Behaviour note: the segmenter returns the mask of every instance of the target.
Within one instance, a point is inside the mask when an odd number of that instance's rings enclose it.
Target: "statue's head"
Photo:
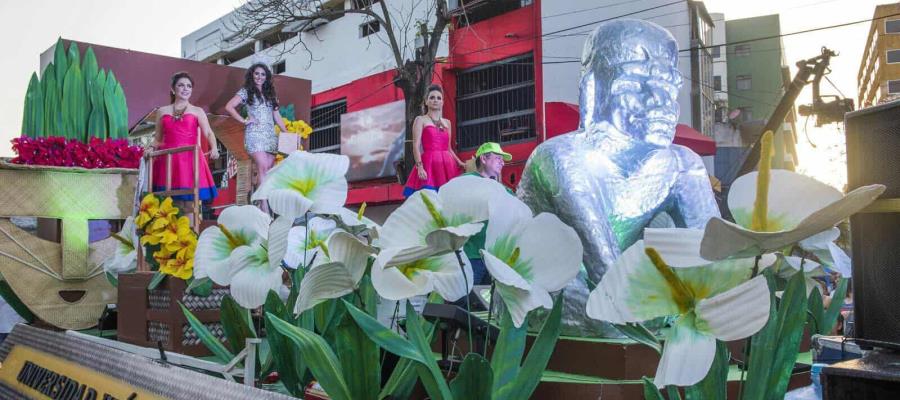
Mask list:
[[[607,121],[623,133],[642,141],[667,147],[672,141],[678,119],[677,95],[682,83],[682,78],[677,68],[679,52],[675,39],[667,30],[651,22],[639,20],[622,19],[603,23],[594,30],[586,41],[582,58],[581,103],[581,128],[587,128],[601,121]]]

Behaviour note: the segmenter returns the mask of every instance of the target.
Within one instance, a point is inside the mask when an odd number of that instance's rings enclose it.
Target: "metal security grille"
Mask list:
[[[311,111],[311,125],[314,129],[309,141],[309,151],[316,153],[327,153],[340,154],[340,125],[341,115],[347,113],[347,104],[346,100],[340,100],[314,107]]]
[[[485,142],[511,143],[527,140],[535,137],[535,89],[533,59],[533,54],[526,54],[464,70],[457,76],[457,131],[456,142],[458,150],[467,150],[476,148]]]

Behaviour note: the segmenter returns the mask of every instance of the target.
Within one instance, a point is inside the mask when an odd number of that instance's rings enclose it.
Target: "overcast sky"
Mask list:
[[[24,96],[30,74],[38,68],[39,54],[51,46],[59,36],[74,40],[171,56],[180,57],[180,38],[231,11],[242,2],[235,0],[158,0],[145,2],[113,0],[46,0],[12,1],[2,0],[0,4],[0,36],[5,39],[3,73],[0,77],[0,126],[0,156],[12,156],[9,140],[19,134]],[[783,34],[791,32],[871,18],[876,4],[883,4],[887,1],[859,0],[706,0],[707,11],[724,13],[726,19],[732,19],[780,13]],[[856,76],[869,25],[862,24],[793,36],[784,37],[786,62],[792,66],[797,60],[816,56],[823,45],[838,51],[841,55],[832,61],[832,80],[847,97],[856,98]],[[845,174],[839,151],[844,136],[835,125],[818,129],[809,126],[806,133],[817,147],[813,148],[805,138],[802,117],[799,123],[800,137],[801,166],[807,173],[836,186],[842,186]],[[801,96],[797,104],[811,103],[811,95],[808,89]],[[837,94],[835,90],[824,84],[822,94]],[[548,1],[576,1],[572,0],[543,0]]]

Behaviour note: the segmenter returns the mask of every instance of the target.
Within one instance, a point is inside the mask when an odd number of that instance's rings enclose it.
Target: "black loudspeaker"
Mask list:
[[[845,122],[848,180],[848,191],[865,185],[879,183],[887,186],[885,193],[870,207],[851,218],[851,227],[855,329],[854,337],[860,340],[861,344],[900,349],[900,100],[846,114]]]
[[[863,358],[837,363],[824,368],[821,373],[823,400],[854,400],[858,399],[873,400],[895,400],[900,398],[900,358],[897,354],[873,352]]]

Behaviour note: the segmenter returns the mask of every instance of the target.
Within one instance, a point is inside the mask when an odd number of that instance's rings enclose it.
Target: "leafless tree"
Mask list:
[[[421,114],[421,108],[427,87],[431,84],[438,50],[442,36],[451,18],[446,0],[417,0],[407,3],[411,8],[397,6],[398,2],[387,0],[352,0],[353,7],[345,9],[342,1],[302,0],[252,0],[236,10],[230,28],[234,33],[228,40],[232,43],[239,43],[258,37],[263,34],[293,24],[314,24],[321,19],[329,20],[348,14],[360,14],[380,25],[379,35],[372,35],[391,48],[396,66],[394,83],[403,93],[405,100],[406,128],[405,155],[406,171],[410,170],[412,160],[411,127],[416,116]],[[300,33],[297,40],[279,50],[283,52],[306,51],[313,63],[314,56]],[[411,38],[409,32],[415,32],[415,36]]]

